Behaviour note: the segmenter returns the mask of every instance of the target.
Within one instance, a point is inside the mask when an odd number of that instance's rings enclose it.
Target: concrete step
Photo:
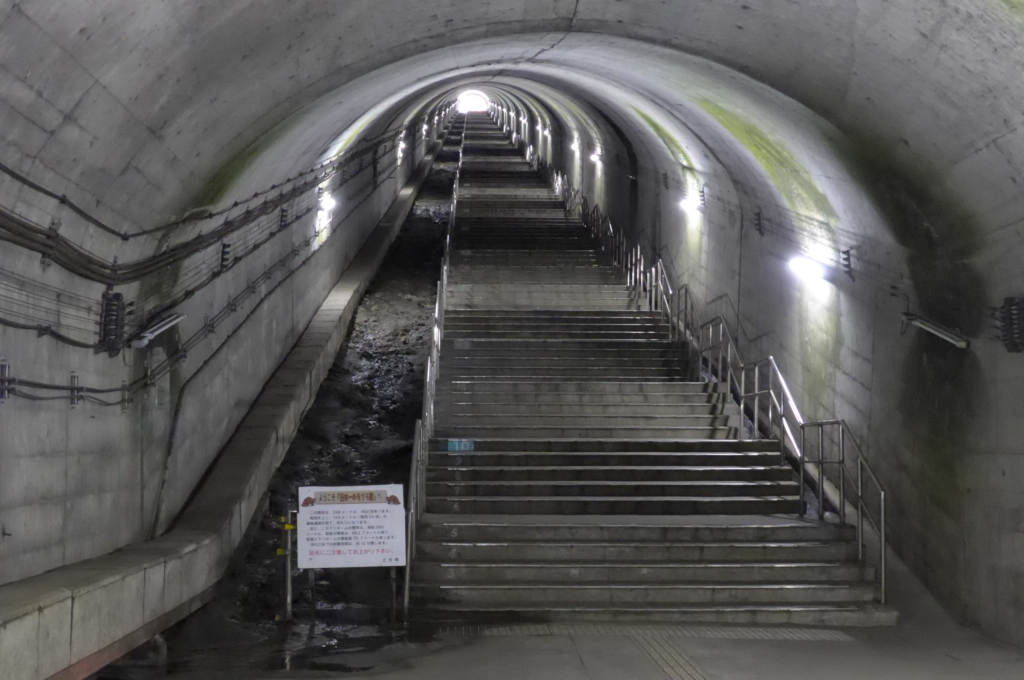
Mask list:
[[[799,488],[797,482],[792,480],[792,474],[789,480],[757,481],[700,481],[686,480],[680,481],[666,480],[644,481],[561,479],[515,481],[511,480],[493,481],[443,481],[429,480],[426,485],[428,497],[472,497],[476,498],[541,497],[569,499],[593,497],[617,498],[622,497],[692,497],[696,498],[765,497],[797,496]],[[561,474],[551,476],[564,477],[568,475]]]
[[[874,585],[860,582],[826,583],[803,582],[714,584],[678,582],[662,583],[625,583],[591,584],[471,584],[449,585],[425,583],[414,583],[417,601],[431,601],[453,604],[491,607],[550,606],[595,606],[646,605],[735,604],[872,603],[876,597]]]
[[[523,284],[512,282],[493,282],[487,283],[464,285],[457,284],[448,286],[448,294],[467,292],[475,294],[482,294],[488,292],[505,293],[510,289],[520,290],[526,293],[570,294],[583,294],[598,295],[606,293],[611,294],[619,294],[623,292],[634,292],[624,284],[595,285],[591,284],[562,284],[558,285],[540,284]],[[538,312],[537,314],[523,313],[517,316],[525,317],[534,316],[545,318],[544,313]],[[660,318],[660,315],[648,314],[649,318]],[[601,322],[595,318],[594,323]]]
[[[604,427],[592,426],[523,425],[507,426],[465,426],[449,427],[439,424],[434,435],[441,438],[476,439],[522,438],[546,440],[555,439],[597,439],[601,440],[622,439],[630,440],[643,439],[694,439],[698,440],[715,439],[736,439],[738,435],[737,428],[724,425],[662,426],[649,425],[633,426],[621,425]]]
[[[485,345],[468,348],[455,349],[453,344],[448,352],[442,351],[444,360],[455,362],[466,360],[480,361],[487,360],[499,360],[509,362],[524,362],[533,359],[540,361],[561,360],[603,361],[626,360],[634,359],[650,361],[658,360],[663,361],[687,362],[688,358],[682,348],[665,343],[662,347],[648,348],[645,344],[616,347],[589,347],[587,353],[583,354],[574,348],[560,348],[557,343],[534,343],[520,348],[495,349]]]
[[[778,467],[783,465],[781,454],[777,452],[743,453],[735,452],[622,452],[611,451],[597,452],[531,452],[527,451],[469,452],[439,450],[430,452],[431,466],[450,467],[665,467],[690,468],[700,466],[716,468],[753,468]]]
[[[474,516],[425,514],[418,525],[419,540],[436,542],[455,541],[499,542],[504,541],[534,542],[603,543],[615,542],[682,543],[687,542],[722,543],[811,542],[850,543],[856,539],[855,527],[801,519],[757,516],[709,516],[700,518],[615,516],[569,518],[561,516]]]
[[[590,302],[582,303],[570,300],[554,301],[545,303],[513,301],[498,302],[488,300],[488,301],[448,301],[449,308],[464,309],[480,309],[516,311],[534,309],[540,307],[552,310],[567,309],[620,310],[630,310],[639,311],[647,306],[637,302],[624,301]]]
[[[478,380],[454,381],[444,387],[449,391],[469,392],[538,393],[601,394],[635,394],[656,395],[679,394],[721,394],[722,387],[717,384],[693,382],[674,382],[618,381],[612,382],[590,381],[564,381],[553,383],[548,381],[508,380]]]
[[[436,417],[454,418],[459,417],[513,416],[548,418],[560,416],[569,417],[604,417],[608,416],[663,417],[694,415],[720,415],[739,416],[739,410],[735,404],[713,403],[682,404],[676,403],[661,404],[616,402],[592,404],[569,403],[503,402],[454,401],[449,396],[435,404]]]
[[[571,356],[523,356],[505,357],[501,356],[479,357],[446,356],[441,359],[441,369],[457,372],[487,372],[498,369],[554,369],[590,371],[632,369],[677,371],[688,366],[683,358],[670,356],[648,358]]]
[[[542,310],[520,312],[510,317],[517,319],[532,319],[539,322],[549,320],[561,321],[566,320],[595,323],[642,320],[659,321],[663,322],[663,318],[660,312],[608,312],[568,311],[553,312]],[[446,315],[446,322],[449,318],[461,320],[505,320],[508,315],[483,310],[468,312],[454,312]]]
[[[530,330],[486,330],[450,328],[446,327],[444,334],[446,339],[475,339],[482,340],[491,338],[503,340],[518,339],[542,339],[580,341],[594,340],[615,341],[665,341],[669,335],[654,329],[648,330],[587,330],[552,332],[544,329]]]
[[[414,563],[412,576],[416,582],[478,584],[548,584],[552,583],[575,584],[636,582],[641,583],[698,583],[861,582],[874,580],[874,570],[855,563],[842,561],[805,562],[659,561],[628,560],[620,562],[521,561],[517,560],[486,562],[444,560],[435,562],[422,560]]]
[[[831,603],[805,603],[801,604],[719,605],[645,605],[612,607],[599,605],[549,606],[478,607],[457,605],[432,605],[412,610],[417,620],[458,623],[538,622],[567,623],[600,622],[635,623],[688,623],[774,626],[779,625],[857,627],[895,626],[898,621],[898,611],[882,605],[858,603],[839,604]]]
[[[580,497],[574,498],[529,496],[523,497],[484,497],[455,496],[427,498],[426,512],[445,514],[464,513],[474,514],[599,515],[661,515],[798,514],[801,509],[799,497],[634,497]]]
[[[587,319],[533,319],[521,317],[517,315],[511,315],[509,320],[479,318],[469,319],[461,317],[445,318],[444,329],[446,334],[455,331],[465,332],[472,331],[488,332],[493,331],[506,332],[525,331],[552,334],[572,333],[577,334],[583,332],[602,334],[613,332],[641,332],[663,334],[658,340],[663,341],[667,340],[669,325],[660,321],[651,319],[631,319],[627,317],[619,320],[609,320],[604,323]]]
[[[669,413],[686,413],[685,407],[693,407],[696,413],[700,407],[717,406],[713,412],[732,414],[739,411],[735,404],[726,401],[727,395],[719,393],[702,394],[674,393],[665,394],[643,393],[615,393],[611,392],[597,393],[562,392],[537,393],[523,392],[519,393],[499,391],[452,389],[453,383],[438,385],[437,400],[440,409],[454,410],[457,405],[462,404],[477,406],[497,407],[508,405],[516,408],[509,412],[516,412],[521,407],[525,413],[533,409],[541,409],[556,413],[562,412],[569,413],[586,406],[632,407],[649,406],[655,414],[660,408],[671,409],[678,407],[683,410],[670,410]]]
[[[619,366],[563,367],[548,365],[470,367],[447,364],[442,361],[439,375],[441,380],[452,380],[477,377],[483,380],[514,377],[521,377],[533,380],[635,380],[658,381],[684,380],[687,376],[682,366],[672,367],[647,367],[623,365]]]
[[[452,343],[442,344],[442,350],[448,348],[453,355],[469,357],[473,354],[462,351],[476,349],[489,352],[496,356],[536,356],[536,350],[545,350],[578,357],[613,357],[635,358],[672,356],[677,357],[687,356],[688,352],[686,347],[672,342],[666,337],[641,343],[626,341],[620,343],[598,339],[576,339],[559,342],[560,338],[552,337],[506,339],[490,336],[480,339],[488,341],[474,345],[471,338],[462,338],[463,342],[456,345]],[[446,322],[445,326],[450,330],[464,324],[454,322],[450,324]],[[453,313],[474,310],[448,310]],[[571,345],[571,342],[581,342],[586,344]],[[594,310],[606,313],[614,310]],[[549,310],[555,313],[559,310]],[[504,352],[496,353],[500,349]]]
[[[510,540],[488,542],[470,541],[422,541],[418,544],[417,559],[428,561],[484,562],[503,561],[512,558],[519,560],[549,562],[562,560],[572,562],[627,562],[634,559],[643,562],[782,562],[805,561],[832,562],[855,561],[858,555],[855,542],[823,541],[744,542],[638,542],[625,539],[616,541],[565,542]]]
[[[585,428],[589,429],[602,428],[652,428],[661,429],[671,427],[693,428],[738,427],[738,417],[728,415],[694,414],[646,415],[597,414],[575,415],[569,414],[483,415],[473,414],[461,415],[446,413],[443,418],[439,417],[438,429],[486,427],[493,428]]]
[[[433,482],[521,482],[542,483],[549,480],[585,482],[595,481],[636,482],[788,482],[794,479],[794,469],[782,466],[755,466],[747,467],[725,466],[694,466],[684,467],[662,466],[604,466],[598,461],[588,465],[582,460],[579,465],[553,466],[549,465],[525,466],[432,465],[427,470],[427,480]]]

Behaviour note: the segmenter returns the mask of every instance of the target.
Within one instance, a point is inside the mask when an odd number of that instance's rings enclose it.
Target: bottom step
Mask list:
[[[426,623],[574,623],[597,622],[650,623],[702,623],[855,627],[895,626],[898,621],[898,611],[883,605],[792,604],[763,605],[712,606],[572,607],[462,608],[456,606],[435,605],[429,608],[417,608],[410,613],[418,621]]]

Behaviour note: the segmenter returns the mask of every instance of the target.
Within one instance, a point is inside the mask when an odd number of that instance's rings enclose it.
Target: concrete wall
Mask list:
[[[0,408],[0,523],[5,531],[0,556],[0,584],[96,556],[166,531],[269,377],[298,338],[319,305],[390,204],[425,150],[422,137],[406,151],[403,166],[389,173],[396,151],[394,143],[376,159],[382,184],[374,190],[369,167],[334,192],[338,205],[332,228],[308,245],[301,245],[316,230],[316,208],[173,309],[187,319],[144,350],[128,350],[114,358],[20,330],[0,328],[1,353],[18,379],[69,384],[72,370],[84,386],[114,388],[142,377],[145,369],[178,352],[184,339],[191,337],[267,271],[271,271],[218,327],[150,388],[137,393],[127,409],[84,402],[72,407],[67,400],[39,402],[13,398]],[[41,263],[38,254],[4,244],[3,270],[10,276],[31,280],[41,293],[33,296],[19,290],[9,310],[46,316],[50,308],[43,296],[49,294],[55,306],[65,294],[49,290],[73,291],[90,301],[97,320],[102,285],[84,281],[53,264]],[[219,257],[218,244],[174,269],[117,289],[136,302],[141,318],[167,301],[203,264]],[[60,306],[52,321],[70,336],[96,342],[95,320],[66,322],[69,308]],[[316,199],[310,193],[292,204],[292,215]],[[361,134],[372,135],[383,123],[378,121]],[[102,398],[116,402],[120,391]]]
[[[6,680],[82,679],[204,605],[239,544],[276,469],[280,463],[343,342],[360,299],[406,217],[432,160],[428,157],[419,167],[365,244],[332,287],[295,344],[277,366],[173,528],[160,538],[0,587],[0,665]],[[288,281],[299,291],[305,274],[332,269],[325,260],[340,261],[328,241],[305,268],[297,270]],[[220,350],[228,354],[241,351],[229,344]]]

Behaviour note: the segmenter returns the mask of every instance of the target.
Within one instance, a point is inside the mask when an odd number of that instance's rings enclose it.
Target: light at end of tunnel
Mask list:
[[[325,193],[320,200],[320,206],[322,211],[328,212],[332,211],[337,205],[336,201],[330,193]]]
[[[796,256],[789,261],[788,266],[790,270],[800,279],[813,282],[822,281],[827,277],[827,270],[825,265],[813,259],[802,256]]]
[[[460,94],[457,101],[458,113],[483,112],[488,111],[491,106],[490,100],[481,92],[473,90],[469,90]]]

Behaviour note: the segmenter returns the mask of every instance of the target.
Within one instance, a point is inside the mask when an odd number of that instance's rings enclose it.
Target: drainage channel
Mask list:
[[[356,312],[350,334],[332,366],[270,486],[265,510],[210,603],[137,651],[100,671],[95,678],[141,680],[151,677],[209,678],[228,677],[245,670],[323,669],[340,671],[363,670],[408,652],[408,645],[394,645],[400,634],[391,620],[391,581],[386,569],[317,570],[314,589],[305,571],[294,576],[294,619],[288,623],[275,620],[284,608],[284,559],[276,554],[282,542],[277,518],[296,506],[298,486],[407,483],[415,422],[422,408],[423,377],[456,163],[442,150],[409,215]]]

